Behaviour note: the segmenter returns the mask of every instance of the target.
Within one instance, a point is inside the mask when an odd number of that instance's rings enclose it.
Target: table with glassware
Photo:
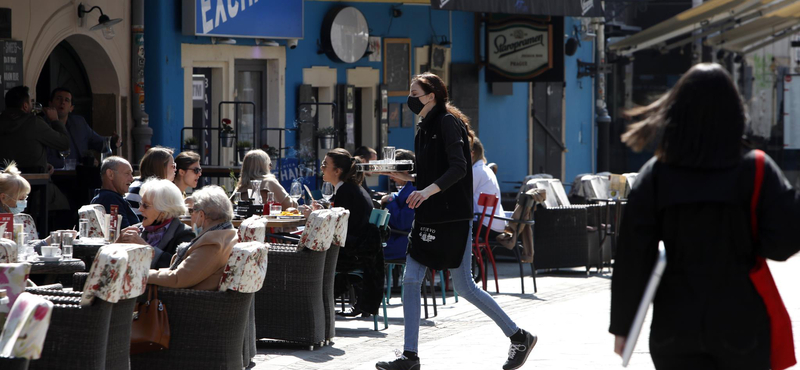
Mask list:
[[[285,217],[277,216],[279,217],[261,216],[266,218],[267,222],[265,227],[270,228],[287,228],[300,227],[305,225],[306,219],[302,217]],[[239,227],[244,219],[238,218],[231,221],[234,227],[237,228]],[[191,219],[187,217],[181,217],[181,221],[186,225],[191,226]]]

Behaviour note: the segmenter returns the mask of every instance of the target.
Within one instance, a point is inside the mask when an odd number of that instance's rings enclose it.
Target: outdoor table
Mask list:
[[[49,173],[24,173],[20,175],[27,180],[32,189],[41,188],[39,199],[39,213],[36,218],[37,229],[41,235],[45,235],[49,232],[48,223],[48,200],[47,195],[50,178]]]
[[[73,242],[73,257],[82,260],[87,266],[91,266],[92,263],[100,248],[110,243],[94,238],[90,238],[88,239],[75,239]]]
[[[86,270],[86,266],[83,261],[73,258],[71,259],[64,259],[54,262],[28,261],[31,265],[30,275],[45,275],[43,284],[50,284],[54,283],[58,275],[72,274],[76,272],[82,272]]]
[[[268,228],[290,228],[304,226],[306,222],[306,218],[294,219],[281,219],[271,218],[267,217],[267,222],[265,226]],[[244,220],[242,219],[235,219],[231,221],[234,227],[238,228]],[[189,218],[182,217],[181,220],[185,225],[191,226],[191,219]]]
[[[603,203],[607,205],[605,219],[608,223],[608,228],[600,228],[600,233],[602,237],[600,241],[601,255],[601,262],[602,260],[602,244],[605,240],[606,237],[611,236],[611,243],[612,253],[615,253],[618,234],[618,229],[621,222],[622,214],[622,205],[627,202],[627,199],[615,199],[611,198],[607,199],[599,198],[592,198],[588,200],[594,203]],[[612,215],[612,206],[613,208],[613,218]]]

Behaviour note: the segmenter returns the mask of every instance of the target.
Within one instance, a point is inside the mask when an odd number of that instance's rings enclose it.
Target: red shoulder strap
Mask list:
[[[755,150],[755,167],[754,186],[751,201],[750,212],[751,210],[751,228],[752,236],[754,239],[758,236],[757,207],[764,175],[765,152],[759,150]]]

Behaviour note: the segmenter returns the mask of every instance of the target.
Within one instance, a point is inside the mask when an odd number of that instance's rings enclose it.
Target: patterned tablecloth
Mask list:
[[[101,248],[96,257],[89,272],[81,299],[81,305],[90,305],[95,297],[114,304],[120,300],[137,297],[144,293],[147,282],[150,264],[154,254],[153,247],[137,244],[110,244]]]
[[[235,245],[223,273],[220,283],[219,291],[231,290],[246,293],[255,293],[261,289],[267,271],[268,251],[266,244],[258,242],[243,242]]]

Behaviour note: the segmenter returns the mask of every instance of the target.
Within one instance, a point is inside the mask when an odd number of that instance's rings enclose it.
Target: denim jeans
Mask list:
[[[460,297],[473,304],[494,321],[502,330],[505,335],[509,337],[518,331],[518,327],[499,306],[493,298],[488,293],[477,286],[472,278],[471,269],[472,245],[472,238],[468,237],[460,267],[449,270],[453,281],[454,287]],[[404,351],[418,352],[418,347],[420,316],[421,285],[428,268],[415,260],[407,254],[403,283],[404,287],[403,298],[403,304],[405,335]]]

